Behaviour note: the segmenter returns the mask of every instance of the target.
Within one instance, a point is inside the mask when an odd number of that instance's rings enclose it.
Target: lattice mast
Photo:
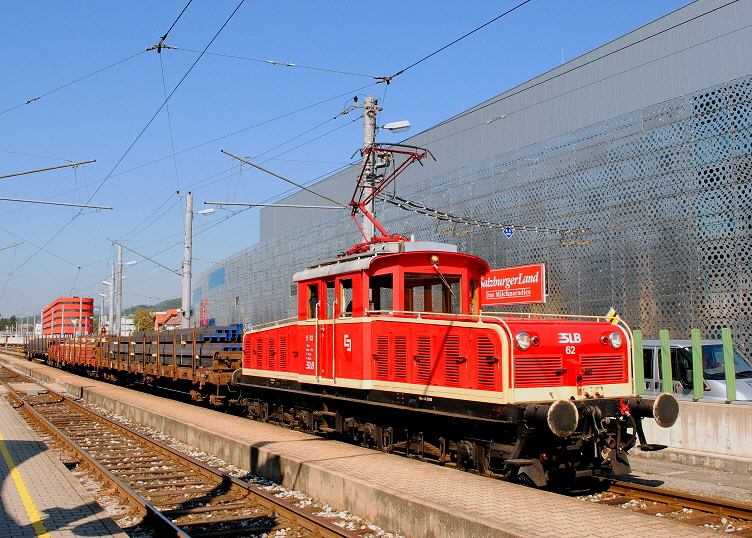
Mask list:
[[[382,110],[375,98],[367,96],[362,104],[356,102],[352,107],[363,108],[364,130],[363,146],[360,151],[363,160],[360,174],[350,204],[353,219],[366,242],[354,246],[353,252],[366,251],[373,243],[392,242],[402,239],[399,234],[389,234],[378,221],[375,216],[375,200],[393,180],[413,162],[419,162],[428,155],[432,156],[428,150],[418,147],[399,144],[382,144],[375,141],[377,129],[376,121],[378,112]],[[392,166],[398,156],[404,157],[399,164]],[[362,214],[362,225],[358,218],[358,213]]]

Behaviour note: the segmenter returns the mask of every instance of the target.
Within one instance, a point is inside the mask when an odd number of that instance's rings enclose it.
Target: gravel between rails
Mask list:
[[[234,477],[257,486],[266,491],[320,517],[330,519],[333,523],[352,531],[361,531],[364,537],[395,538],[406,538],[399,534],[386,531],[356,515],[319,502],[300,491],[288,489],[265,478],[253,474],[248,470],[239,468],[217,457],[163,434],[156,430],[144,427],[105,409],[80,399],[73,399],[95,412],[135,430]],[[139,526],[138,519],[130,517],[128,508],[121,505],[117,499],[107,494],[96,481],[90,478],[86,472],[73,469],[73,473],[86,489],[92,494],[107,513],[133,538],[157,538]],[[270,534],[260,534],[258,538],[283,538],[288,535],[284,529]],[[70,458],[56,450],[64,464],[71,466]]]
[[[632,474],[615,476],[617,480],[673,491],[743,503],[752,505],[752,476],[704,467],[655,460],[629,454],[633,470]],[[741,522],[720,516],[717,521],[703,525],[707,529],[725,533],[733,533],[751,528],[748,522]],[[680,520],[689,518],[694,511],[685,508],[677,511],[657,512],[655,516]],[[592,495],[579,496],[583,500],[594,502],[617,497],[613,493],[605,492]],[[624,509],[638,511],[644,510],[651,503],[632,500],[620,506]]]

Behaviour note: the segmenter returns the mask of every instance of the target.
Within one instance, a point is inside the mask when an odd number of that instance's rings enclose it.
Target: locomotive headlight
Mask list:
[[[528,349],[532,342],[532,340],[529,334],[525,332],[520,332],[515,336],[515,340],[518,348],[523,351]]]
[[[609,334],[609,342],[612,348],[617,349],[621,347],[623,342],[623,338],[621,333],[616,331]]]

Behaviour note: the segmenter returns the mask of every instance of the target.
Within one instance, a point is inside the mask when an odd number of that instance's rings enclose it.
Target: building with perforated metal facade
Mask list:
[[[379,219],[391,233],[457,244],[460,250],[486,259],[493,268],[545,262],[548,281],[547,303],[518,309],[562,314],[605,314],[612,306],[635,329],[655,338],[659,329],[669,329],[674,337],[687,338],[691,327],[701,329],[705,337],[719,337],[721,326],[729,326],[739,347],[752,352],[752,271],[752,65],[748,48],[752,38],[752,1],[699,0],[449,119],[404,141],[430,150],[438,161],[411,168],[398,179],[397,194],[420,205],[455,215],[512,226],[515,232],[509,239],[500,230],[438,220],[382,202],[377,205]],[[200,307],[206,322],[256,324],[295,315],[293,273],[315,261],[332,258],[361,240],[348,212],[325,214],[282,208],[261,210],[261,241],[203,272],[194,283],[194,310]],[[358,170],[350,169],[319,182],[314,190],[331,197],[353,190]],[[299,191],[281,204],[318,204],[312,194]]]

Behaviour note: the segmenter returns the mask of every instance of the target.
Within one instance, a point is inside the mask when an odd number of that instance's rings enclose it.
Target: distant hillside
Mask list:
[[[156,311],[156,312],[165,311],[169,309],[180,309],[182,302],[182,298],[176,298],[174,299],[169,299],[153,305],[148,305],[142,304],[133,306],[123,311],[123,315],[127,316],[135,314],[136,311],[140,309],[146,309]]]

